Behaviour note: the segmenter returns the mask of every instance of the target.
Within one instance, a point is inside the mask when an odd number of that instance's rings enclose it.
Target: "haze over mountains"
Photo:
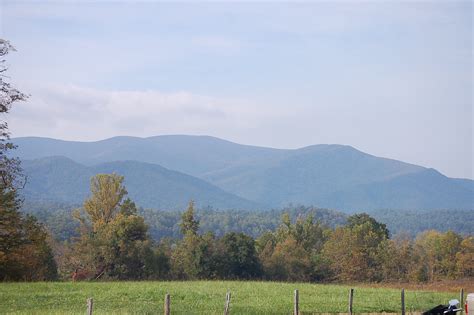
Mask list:
[[[394,160],[376,157],[344,145],[316,145],[292,150],[276,149],[242,145],[208,136],[183,136],[179,135],[144,138],[128,137],[117,137],[95,142],[76,142],[34,137],[17,138],[12,141],[18,145],[17,154],[24,161],[23,165],[29,181],[24,191],[26,199],[35,200],[39,199],[64,202],[79,203],[87,196],[89,179],[96,173],[115,172],[125,176],[130,196],[141,206],[152,208],[182,208],[191,197],[201,206],[209,205],[221,209],[263,209],[286,206],[291,203],[338,209],[348,212],[385,208],[396,209],[474,209],[474,180],[448,178],[435,170]]]

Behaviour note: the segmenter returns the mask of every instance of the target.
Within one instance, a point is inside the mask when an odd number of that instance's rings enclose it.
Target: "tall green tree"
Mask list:
[[[218,241],[217,249],[220,259],[218,258],[221,264],[218,273],[219,278],[234,279],[253,279],[258,278],[262,275],[262,270],[256,250],[255,240],[243,233],[238,233],[232,232],[227,234]]]
[[[185,237],[188,233],[189,234],[197,235],[199,227],[199,222],[195,217],[194,202],[195,201],[191,200],[188,205],[188,207],[186,211],[182,214],[181,218],[180,229],[181,227],[181,232]]]
[[[143,219],[138,213],[135,204],[129,199],[123,200],[127,193],[126,189],[123,185],[124,178],[116,174],[98,174],[91,179],[91,196],[84,202],[82,214],[79,210],[73,214],[81,223],[81,234],[78,240],[74,245],[73,255],[77,255],[76,259],[71,259],[79,264],[72,268],[81,268],[90,274],[89,278],[98,278],[103,277],[121,279],[137,279],[152,278],[157,266],[149,265],[157,261],[153,257],[155,253],[148,235],[148,228]]]
[[[176,248],[173,253],[171,258],[172,264],[172,272],[175,277],[181,279],[204,279],[211,278],[216,276],[215,257],[215,239],[213,233],[208,233],[203,236],[198,234],[199,226],[199,222],[195,217],[194,202],[190,201],[187,209],[183,213],[181,217],[180,228],[183,235],[183,239],[179,241]]]

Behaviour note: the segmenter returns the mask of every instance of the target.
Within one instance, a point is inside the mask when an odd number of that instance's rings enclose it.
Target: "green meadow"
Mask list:
[[[171,295],[171,314],[223,314],[226,292],[230,291],[232,295],[230,308],[231,314],[291,314],[293,305],[293,296],[295,288],[299,290],[301,314],[328,313],[347,312],[349,286],[321,284],[242,281],[195,281],[143,282],[51,282],[29,283],[0,283],[0,312],[10,314],[85,314],[87,298],[92,297],[94,301],[94,314],[162,314],[164,297],[167,292]],[[354,313],[379,313],[386,312],[393,313],[400,312],[400,289],[360,287],[354,286]],[[445,303],[450,299],[457,297],[455,293],[406,290],[406,308],[408,312],[426,310],[435,305]]]

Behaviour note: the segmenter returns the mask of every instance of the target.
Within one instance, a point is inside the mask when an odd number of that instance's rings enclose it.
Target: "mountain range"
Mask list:
[[[103,163],[92,166],[85,166],[65,157],[58,156],[23,161],[23,167],[27,177],[27,184],[22,192],[24,197],[28,200],[36,200],[74,204],[81,204],[89,194],[89,185],[91,177],[100,173],[117,173],[125,177],[124,183],[131,199],[138,202],[140,206],[147,208],[164,209],[184,209],[190,199],[196,200],[199,206],[206,206],[211,205],[217,208],[232,208],[255,209],[259,206],[255,203],[226,192],[219,188],[195,177],[178,172],[166,169],[158,165],[134,161],[120,161]]]
[[[117,137],[95,142],[77,142],[35,137],[14,138],[13,142],[19,146],[15,153],[23,160],[23,166],[29,180],[23,192],[26,199],[79,203],[87,196],[89,178],[98,173],[115,172],[125,176],[125,183],[131,196],[140,206],[152,208],[183,208],[188,200],[192,198],[201,206],[209,205],[221,209],[263,209],[281,207],[293,203],[343,210],[349,212],[378,209],[474,209],[474,180],[450,178],[433,169],[367,154],[350,146],[321,144],[297,149],[277,149],[243,145],[212,137],[175,135],[144,138],[130,137]]]

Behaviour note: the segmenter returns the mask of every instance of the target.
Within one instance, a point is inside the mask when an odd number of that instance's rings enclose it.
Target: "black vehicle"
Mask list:
[[[458,307],[458,306],[460,302],[456,299],[452,299],[454,300],[450,300],[448,305],[439,305],[423,313],[423,315],[456,315],[458,311],[459,313],[462,309]]]

